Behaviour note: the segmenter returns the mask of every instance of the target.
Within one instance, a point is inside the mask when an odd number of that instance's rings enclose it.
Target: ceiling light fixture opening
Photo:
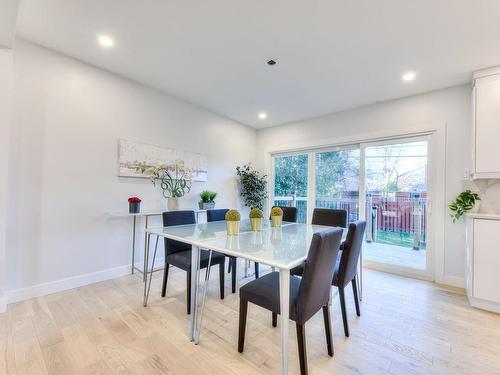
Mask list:
[[[416,76],[416,72],[414,71],[408,71],[402,75],[402,80],[405,82],[410,82],[415,80]]]
[[[271,59],[271,61],[270,59],[267,63],[267,65],[272,66],[276,65],[277,63],[276,61]]]
[[[98,41],[101,46],[107,48],[113,47],[114,45],[114,40],[110,37],[106,35],[98,35]]]
[[[262,112],[258,114],[259,119],[263,120],[267,118],[267,114],[263,112]]]

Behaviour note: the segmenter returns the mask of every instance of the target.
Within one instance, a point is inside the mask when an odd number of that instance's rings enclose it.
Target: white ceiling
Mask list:
[[[0,48],[11,48],[14,39],[16,22],[17,18],[17,13],[19,4],[19,0],[0,0]]]
[[[228,117],[258,128],[285,123],[371,103],[433,90],[468,82],[474,70],[500,64],[500,0],[307,0],[74,0],[22,0],[18,31],[21,36],[40,44],[108,70],[147,84]],[[96,44],[96,33],[107,33],[115,39],[115,48],[105,50]],[[412,83],[403,83],[399,77],[406,70],[417,70],[417,79]],[[265,64],[271,57],[279,63],[272,68]],[[269,113],[266,120],[259,120],[257,114],[262,111]]]

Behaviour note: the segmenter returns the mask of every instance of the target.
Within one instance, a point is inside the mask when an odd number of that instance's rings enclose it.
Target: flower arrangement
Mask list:
[[[129,213],[133,214],[141,212],[140,211],[140,207],[141,199],[137,197],[133,196],[135,197],[130,197],[128,198],[129,208]]]
[[[240,195],[244,198],[246,207],[263,209],[264,201],[268,197],[266,175],[262,175],[257,171],[252,168],[250,164],[235,168],[240,181],[241,191]]]
[[[177,198],[183,197],[185,195],[191,190],[191,170],[184,168],[184,163],[181,161],[176,161],[175,165],[162,166],[158,166],[154,168],[150,176],[150,179],[155,187],[158,182],[164,197],[168,199],[168,206],[169,210],[173,210],[177,209]]]
[[[274,227],[281,227],[282,223],[283,215],[283,210],[279,207],[272,207],[271,212],[271,226]]]
[[[231,236],[232,235],[237,235],[239,231],[239,229],[240,213],[236,210],[233,209],[226,212],[225,216],[226,222],[226,226],[227,234]]]
[[[466,212],[474,208],[476,204],[480,199],[478,194],[470,190],[466,190],[460,193],[449,205],[449,209],[452,211],[451,215],[453,218],[453,222],[455,222],[461,218]]]
[[[256,208],[252,208],[250,211],[249,215],[251,227],[252,232],[253,231],[258,231],[262,230],[263,213],[260,209]]]

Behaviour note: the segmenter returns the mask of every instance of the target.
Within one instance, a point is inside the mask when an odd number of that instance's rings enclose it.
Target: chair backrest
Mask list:
[[[338,228],[332,228],[314,234],[311,243],[305,264],[303,274],[294,308],[296,309],[296,323],[303,324],[317,312],[323,306],[328,303],[331,289],[331,281],[333,277],[337,257],[342,237],[342,229]]]
[[[177,211],[169,211],[163,213],[163,226],[165,227],[179,225],[192,224],[196,223],[195,219],[195,215],[194,211],[190,210],[181,210]],[[191,245],[170,239],[166,238],[164,239],[165,249],[165,256],[178,252],[182,251],[191,250]]]
[[[207,210],[207,222],[222,221],[226,220],[225,219],[225,215],[229,209],[210,209],[212,210]]]
[[[366,221],[357,221],[350,224],[345,242],[344,243],[343,249],[338,272],[339,287],[344,287],[353,279],[357,272],[357,267],[363,242],[364,234],[366,226]]]
[[[337,209],[315,208],[313,212],[312,224],[316,225],[320,225],[347,228],[347,210]]]
[[[273,206],[273,208],[276,207],[278,207],[282,209],[283,213],[283,219],[281,220],[288,222],[297,222],[297,209],[296,207],[284,206]]]

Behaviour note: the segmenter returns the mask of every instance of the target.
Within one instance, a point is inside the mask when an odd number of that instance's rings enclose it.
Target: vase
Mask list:
[[[281,227],[282,223],[283,216],[281,215],[279,216],[271,216],[271,226],[274,227]]]
[[[140,212],[140,202],[136,202],[136,203],[131,202],[130,204],[129,202],[129,213],[132,214],[136,214]]]
[[[226,223],[227,235],[231,236],[238,235],[239,231],[239,221],[226,221]]]
[[[215,208],[215,202],[199,202],[199,209],[202,210],[210,210]]]
[[[261,231],[262,229],[262,223],[263,219],[261,218],[250,218],[251,230],[254,231]]]
[[[169,211],[174,211],[178,209],[178,198],[169,197],[167,200],[167,207]]]

